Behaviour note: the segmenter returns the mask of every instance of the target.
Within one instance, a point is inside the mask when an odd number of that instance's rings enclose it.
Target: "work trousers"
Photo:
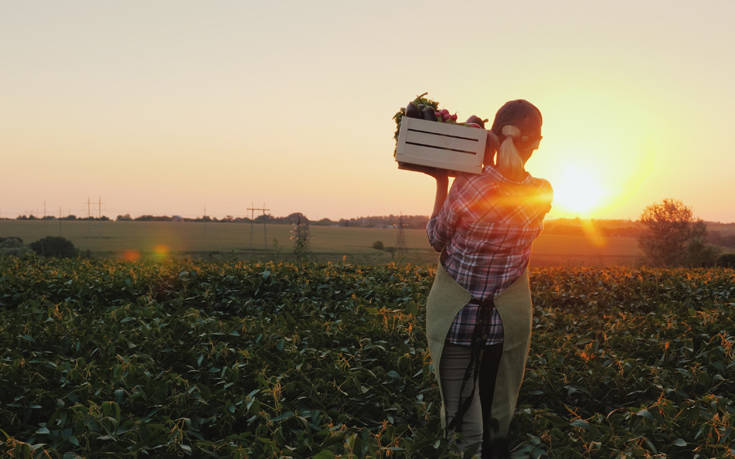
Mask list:
[[[498,421],[491,418],[494,390],[503,347],[503,343],[485,347],[481,355],[479,374],[476,380],[472,381],[473,371],[469,380],[465,382],[461,400],[467,400],[472,393],[472,403],[462,417],[461,422],[455,429],[461,434],[458,446],[463,450],[474,446],[478,452],[482,449],[488,451],[490,443],[498,438]],[[445,399],[447,426],[451,424],[457,414],[460,401],[460,392],[465,374],[471,359],[471,347],[457,345],[446,342],[440,362],[441,383]]]

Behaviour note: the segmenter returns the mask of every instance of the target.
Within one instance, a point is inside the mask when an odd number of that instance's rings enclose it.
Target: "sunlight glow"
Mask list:
[[[593,211],[602,206],[603,202],[607,195],[600,178],[596,171],[573,164],[565,166],[560,180],[555,180],[554,199],[554,205],[578,216],[589,216]]]

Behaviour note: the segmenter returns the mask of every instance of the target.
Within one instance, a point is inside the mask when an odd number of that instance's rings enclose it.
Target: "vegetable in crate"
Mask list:
[[[435,110],[431,107],[425,107],[423,111],[423,119],[431,121],[437,121],[438,119],[436,115],[435,114]]]
[[[488,119],[484,119],[484,120],[479,117],[475,115],[471,115],[464,124],[469,126],[474,127],[484,128],[485,123],[489,120]]]
[[[433,111],[438,109],[439,104],[438,102],[424,97],[429,93],[425,92],[418,96],[405,107],[403,107],[392,117],[396,124],[396,128],[394,134],[394,138],[397,147],[398,138],[401,119],[405,116],[417,118],[424,118],[424,109],[428,107]],[[412,110],[414,106],[417,110],[418,114]],[[411,116],[416,115],[418,116]],[[395,148],[394,153],[395,155]]]
[[[411,102],[406,106],[405,111],[405,116],[413,118],[420,118],[423,116],[422,112],[417,105],[416,105]],[[423,104],[420,105],[423,106]]]

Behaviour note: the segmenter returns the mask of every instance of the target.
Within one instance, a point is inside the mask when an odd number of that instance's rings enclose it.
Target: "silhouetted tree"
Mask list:
[[[716,249],[705,244],[707,227],[703,221],[694,219],[693,211],[680,201],[672,199],[665,199],[660,203],[652,204],[645,208],[641,216],[641,221],[645,227],[644,231],[639,235],[639,245],[651,263],[655,265],[670,266],[682,265],[703,266],[714,264],[718,254]]]
[[[721,255],[718,259],[717,264],[719,266],[734,268],[735,268],[735,254],[731,253],[729,254],[725,254]]]
[[[720,250],[713,246],[706,244],[707,234],[706,224],[702,220],[698,220],[692,224],[689,238],[686,249],[685,264],[689,266],[695,266],[702,267],[715,265],[720,254]]]

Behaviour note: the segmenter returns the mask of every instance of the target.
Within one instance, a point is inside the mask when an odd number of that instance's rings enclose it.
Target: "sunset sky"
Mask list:
[[[394,214],[430,214],[433,201],[433,178],[397,169],[393,157],[393,113],[423,91],[463,119],[474,113],[490,119],[507,99],[525,98],[537,105],[544,115],[543,142],[526,167],[534,175],[548,179],[556,190],[552,217],[638,218],[646,205],[667,198],[680,199],[705,220],[734,222],[735,154],[732,147],[735,98],[735,1],[663,1],[387,2],[116,1],[0,1],[0,217],[42,213],[45,200],[48,214],[69,213],[86,216],[88,198],[103,201],[103,214],[113,217],[119,213],[199,216],[245,215],[247,207],[266,205],[278,217],[300,210],[312,219]]]

